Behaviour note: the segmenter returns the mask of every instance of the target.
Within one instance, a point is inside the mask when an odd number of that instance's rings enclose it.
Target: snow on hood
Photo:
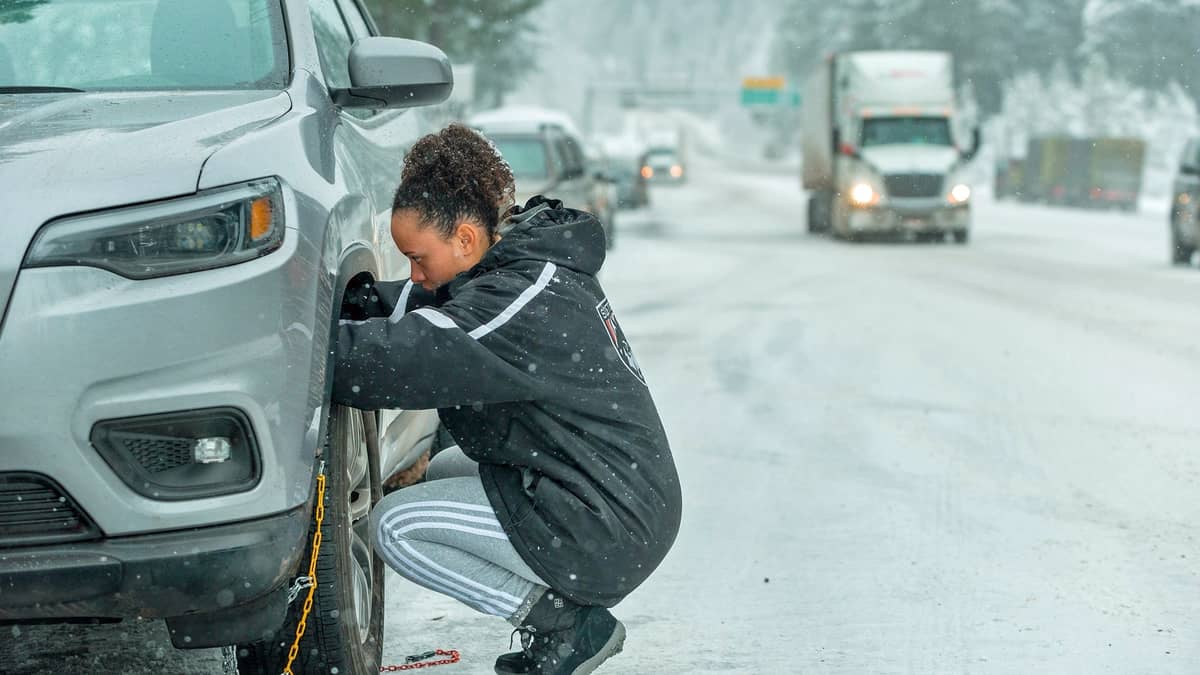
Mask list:
[[[863,159],[883,174],[927,173],[946,174],[955,167],[960,157],[958,151],[951,147],[926,145],[901,145],[897,144],[863,148],[860,153]]]

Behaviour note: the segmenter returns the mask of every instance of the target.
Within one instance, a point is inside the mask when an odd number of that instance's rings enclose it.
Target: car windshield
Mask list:
[[[86,90],[228,89],[283,88],[288,80],[289,60],[279,0],[14,0],[0,0],[0,91],[73,89]]]
[[[939,117],[889,117],[864,120],[862,134],[862,147],[900,144],[905,145],[936,145],[949,146],[953,145],[947,119]]]
[[[515,177],[534,178],[546,178],[548,174],[546,147],[542,140],[535,138],[522,138],[500,137],[492,139],[502,156],[509,165]]]
[[[647,153],[647,164],[655,166],[668,166],[679,162],[676,153],[671,150],[652,150]]]

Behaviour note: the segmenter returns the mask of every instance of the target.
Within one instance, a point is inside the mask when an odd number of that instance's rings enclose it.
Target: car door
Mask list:
[[[390,232],[391,202],[399,181],[404,153],[419,137],[419,128],[415,114],[403,109],[356,109],[338,109],[332,149],[335,159],[335,182],[347,189],[345,219],[368,219],[373,232],[380,277],[385,280],[402,279],[409,275],[409,262],[393,244]],[[373,34],[372,24],[354,0],[309,0],[315,36],[327,84],[332,88],[349,87],[348,55],[353,41]],[[437,423],[436,411],[383,411],[380,416],[381,450],[381,473],[384,478],[396,470],[409,466],[431,444]]]
[[[561,174],[558,189],[565,204],[572,208],[590,211],[591,207],[582,156],[577,147],[566,134],[556,131],[553,137],[553,142],[561,169]]]

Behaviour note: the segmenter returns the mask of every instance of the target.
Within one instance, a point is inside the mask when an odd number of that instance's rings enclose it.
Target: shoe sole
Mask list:
[[[573,670],[571,675],[586,675],[596,670],[603,662],[622,651],[626,633],[625,627],[620,621],[616,621],[613,633],[603,647],[592,657],[582,663]]]

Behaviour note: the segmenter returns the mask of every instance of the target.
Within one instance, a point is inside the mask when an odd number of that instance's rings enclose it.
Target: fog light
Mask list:
[[[134,491],[151,499],[166,500],[195,499],[251,490],[262,476],[259,451],[250,421],[242,411],[231,408],[209,408],[100,421],[92,428],[91,439],[92,445],[122,480]]]
[[[209,437],[196,440],[193,450],[193,458],[196,463],[206,464],[230,461],[232,454],[232,446],[229,438],[219,437]]]

